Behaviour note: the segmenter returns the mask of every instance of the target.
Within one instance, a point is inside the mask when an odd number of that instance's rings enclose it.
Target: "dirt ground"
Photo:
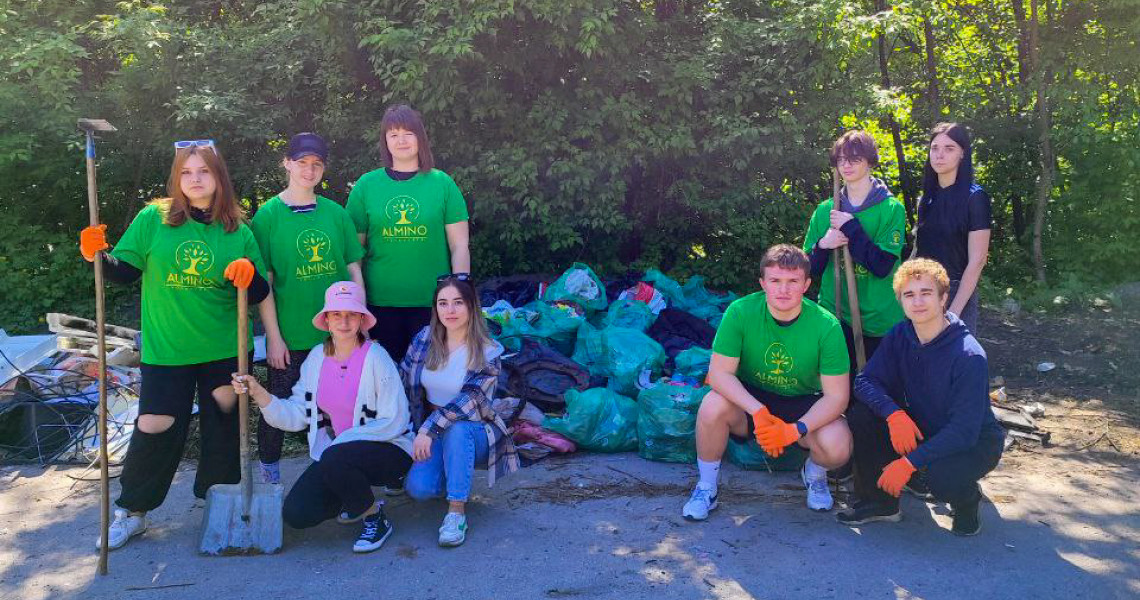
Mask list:
[[[387,508],[397,530],[382,549],[370,555],[354,555],[348,550],[358,530],[329,523],[307,531],[286,530],[285,551],[275,556],[204,558],[196,553],[203,509],[191,496],[194,461],[186,461],[165,504],[152,514],[149,532],[112,556],[110,576],[95,575],[98,489],[78,467],[3,467],[0,475],[0,600],[59,598],[148,598],[167,599],[299,597],[470,598],[712,598],[721,599],[834,598],[950,599],[967,598],[1138,598],[1140,594],[1140,345],[1138,316],[1099,311],[1009,316],[985,310],[980,330],[991,361],[991,377],[1002,379],[1010,407],[1040,402],[1046,410],[1037,423],[1051,434],[1051,446],[1016,443],[982,484],[988,499],[982,510],[983,530],[976,538],[951,537],[947,507],[904,497],[904,521],[852,529],[835,524],[833,515],[807,512],[796,474],[752,472],[726,466],[721,486],[721,506],[706,523],[687,523],[679,515],[696,473],[691,465],[652,463],[630,454],[551,457],[488,489],[480,476],[470,507],[471,533],[464,547],[443,551],[434,542],[443,505],[391,498]],[[291,484],[308,460],[299,456],[285,461],[284,480]],[[1054,370],[1038,372],[1041,362],[1055,362]]]

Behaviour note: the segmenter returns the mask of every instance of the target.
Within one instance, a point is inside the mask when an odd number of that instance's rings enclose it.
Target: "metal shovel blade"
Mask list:
[[[282,521],[283,494],[281,485],[258,483],[253,486],[248,516],[243,516],[242,484],[224,484],[214,485],[208,490],[203,518],[200,552],[207,555],[240,555],[277,553],[282,547],[283,528]]]

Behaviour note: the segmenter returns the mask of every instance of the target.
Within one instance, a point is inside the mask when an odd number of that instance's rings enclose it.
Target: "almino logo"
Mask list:
[[[166,281],[166,286],[187,288],[198,287],[213,287],[216,283],[208,277],[215,263],[215,257],[210,247],[204,242],[197,240],[189,240],[179,245],[175,252],[176,270],[168,274]]]
[[[295,276],[299,279],[304,280],[336,273],[337,269],[337,261],[330,256],[332,243],[330,237],[323,231],[316,229],[306,229],[299,234],[296,241],[296,248],[304,262],[296,268]]]
[[[385,206],[385,216],[394,224],[382,228],[381,234],[390,240],[405,241],[422,241],[426,239],[428,229],[426,225],[416,223],[420,216],[420,205],[415,198],[408,196],[397,196],[390,199]]]

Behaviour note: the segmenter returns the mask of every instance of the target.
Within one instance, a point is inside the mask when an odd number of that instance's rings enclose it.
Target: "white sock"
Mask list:
[[[698,458],[697,462],[699,473],[699,483],[711,488],[715,495],[718,485],[720,467],[722,461],[705,461]]]
[[[805,472],[808,479],[815,480],[827,477],[827,469],[824,468],[813,462],[809,456],[805,463]]]

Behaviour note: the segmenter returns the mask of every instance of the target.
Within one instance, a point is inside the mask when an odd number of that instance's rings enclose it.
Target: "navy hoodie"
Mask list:
[[[994,417],[988,394],[988,364],[985,352],[963,323],[953,313],[946,313],[949,324],[943,332],[926,344],[921,343],[910,320],[903,320],[888,333],[854,384],[855,397],[870,407],[875,414],[884,419],[900,408],[897,398],[905,402],[907,412],[922,432],[924,441],[906,457],[917,468],[922,468],[934,461],[974,447],[982,435],[1004,436],[1004,431]]]

